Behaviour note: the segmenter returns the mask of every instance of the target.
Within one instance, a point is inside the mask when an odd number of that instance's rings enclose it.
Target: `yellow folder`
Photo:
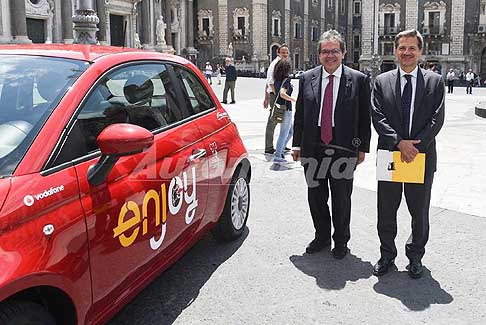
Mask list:
[[[405,183],[415,183],[422,184],[424,183],[425,167],[425,153],[419,153],[411,163],[401,162],[401,153],[397,151],[378,150],[377,155],[377,180]]]

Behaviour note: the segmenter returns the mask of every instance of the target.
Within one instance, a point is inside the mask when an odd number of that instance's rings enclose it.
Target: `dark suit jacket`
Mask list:
[[[369,79],[366,75],[343,65],[343,70],[340,80],[339,90],[335,110],[334,144],[348,149],[351,157],[358,151],[369,152],[369,145],[371,136],[370,95]],[[294,120],[293,147],[301,147],[301,157],[317,157],[317,149],[320,144],[320,129],[318,125],[319,114],[321,109],[322,75],[322,66],[318,66],[304,73],[300,78],[298,95]]]
[[[417,149],[421,152],[426,154],[426,174],[436,171],[437,158],[435,137],[442,127],[444,120],[445,94],[445,87],[444,82],[440,75],[434,72],[422,69],[418,69],[412,126],[410,137],[405,136],[402,120],[400,76],[397,69],[382,74],[377,77],[374,86],[372,96],[372,118],[374,126],[379,136],[378,143],[378,149],[382,149],[395,151],[398,150],[397,145],[402,139],[414,139],[421,140],[421,143],[416,145]]]

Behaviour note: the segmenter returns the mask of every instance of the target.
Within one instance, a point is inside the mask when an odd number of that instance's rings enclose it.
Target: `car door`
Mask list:
[[[205,157],[208,167],[208,179],[210,191],[208,193],[206,213],[206,222],[212,222],[217,221],[222,211],[227,193],[227,187],[223,184],[227,184],[232,175],[225,175],[226,169],[230,155],[229,151],[232,142],[237,133],[231,122],[229,115],[222,107],[218,108],[215,104],[213,98],[197,75],[188,69],[182,66],[175,66],[174,69],[182,90],[186,99],[186,105],[188,108],[197,119],[197,125],[204,140],[204,145],[207,153]]]
[[[184,249],[199,221],[198,216],[203,214],[206,203],[204,197],[198,194],[207,191],[207,169],[199,159],[205,152],[199,147],[200,133],[196,126],[187,121],[188,115],[180,106],[173,78],[165,64],[158,62],[148,62],[121,66],[108,72],[100,79],[81,105],[63,147],[58,157],[59,163],[73,160],[79,181],[81,202],[86,216],[89,240],[92,277],[94,312],[102,317],[115,303],[124,299],[138,286],[144,284],[152,273],[158,270]],[[145,152],[121,158],[117,161],[105,182],[97,186],[90,185],[87,177],[89,168],[101,158],[96,141],[99,134],[105,127],[115,123],[129,123],[144,127],[154,133],[154,144]]]

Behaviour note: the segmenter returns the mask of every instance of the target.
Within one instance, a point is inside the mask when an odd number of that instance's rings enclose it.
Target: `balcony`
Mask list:
[[[382,36],[393,36],[397,34],[399,30],[399,27],[397,26],[380,26],[379,29],[379,35]]]
[[[424,29],[422,30],[424,35],[443,35],[445,31],[445,29],[443,26],[431,25],[430,26],[426,26],[422,28]]]

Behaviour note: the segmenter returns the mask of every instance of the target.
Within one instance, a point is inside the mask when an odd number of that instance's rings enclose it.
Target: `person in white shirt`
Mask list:
[[[205,76],[209,83],[212,85],[212,74],[213,70],[211,65],[210,62],[206,62],[205,71]]]
[[[472,94],[472,89],[474,82],[475,76],[472,70],[473,69],[469,69],[468,73],[466,73],[466,76],[465,76],[467,84],[466,89],[466,93],[468,94]]]
[[[270,106],[269,114],[266,127],[265,136],[265,154],[275,154],[274,144],[273,146],[274,131],[277,124],[272,117],[272,107],[276,99],[273,74],[275,66],[280,59],[285,59],[289,57],[289,50],[288,45],[282,44],[277,51],[277,56],[270,64],[267,71],[267,77],[265,87],[263,107],[266,109]]]
[[[448,85],[448,93],[453,93],[454,81],[456,77],[453,69],[450,69],[446,76]]]

